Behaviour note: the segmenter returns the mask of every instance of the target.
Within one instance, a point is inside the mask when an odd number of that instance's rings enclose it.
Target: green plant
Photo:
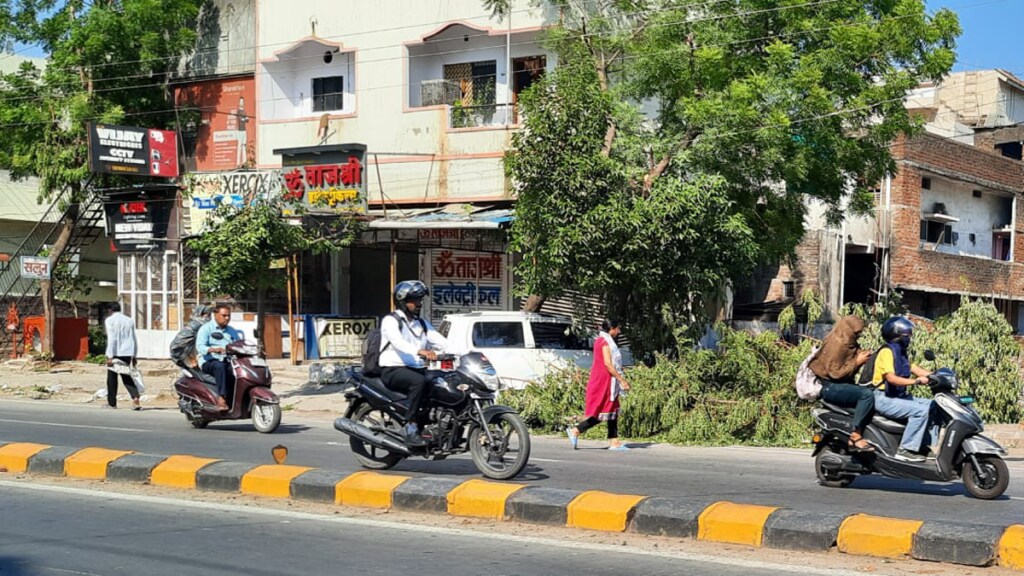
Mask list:
[[[107,342],[107,336],[103,325],[95,325],[88,328],[88,349],[90,355],[101,355],[105,354]]]
[[[472,127],[474,123],[469,108],[460,101],[456,101],[451,108],[452,128],[459,128]]]
[[[106,356],[102,354],[95,354],[89,353],[84,360],[84,362],[92,364],[101,365],[105,365],[107,360]]]

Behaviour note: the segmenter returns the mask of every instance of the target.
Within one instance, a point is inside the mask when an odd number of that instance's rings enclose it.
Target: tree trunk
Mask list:
[[[50,264],[51,276],[56,269],[59,260],[68,247],[73,232],[79,216],[79,206],[76,202],[69,206],[60,224],[61,228],[56,240],[50,249],[48,256]],[[55,331],[56,312],[54,304],[54,293],[52,280],[45,280],[40,282],[42,300],[44,311],[45,328],[41,336],[42,344],[42,352],[47,353],[53,353],[52,347]]]
[[[258,286],[256,294],[257,296],[257,323],[256,332],[259,348],[261,352],[265,350],[265,336],[264,332],[265,324],[265,309],[267,289],[262,284]]]
[[[540,310],[544,303],[546,299],[545,297],[537,295],[530,295],[524,304],[524,311],[529,312],[536,312]]]

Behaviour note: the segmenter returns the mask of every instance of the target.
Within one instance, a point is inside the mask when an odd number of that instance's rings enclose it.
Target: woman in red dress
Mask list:
[[[621,332],[618,321],[606,320],[602,324],[602,330],[595,342],[593,353],[593,362],[587,386],[584,420],[574,427],[567,428],[566,432],[574,449],[577,449],[579,435],[601,422],[606,422],[608,427],[609,450],[629,450],[627,446],[621,444],[618,438],[617,422],[620,404],[618,397],[631,388],[622,375],[622,358],[615,339]]]

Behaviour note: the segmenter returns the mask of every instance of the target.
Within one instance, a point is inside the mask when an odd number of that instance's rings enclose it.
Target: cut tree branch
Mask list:
[[[653,166],[644,179],[644,184],[643,188],[645,196],[649,194],[655,180],[662,175],[671,163],[672,160],[682,151],[690,147],[698,134],[691,131],[687,131],[681,140],[674,145],[669,152],[665,153],[659,162]]]

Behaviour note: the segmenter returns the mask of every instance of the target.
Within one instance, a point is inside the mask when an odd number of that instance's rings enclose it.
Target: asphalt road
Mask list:
[[[779,573],[838,574],[829,570],[746,561],[714,556],[647,551],[626,547],[487,533],[478,530],[402,525],[393,522],[161,498],[92,492],[83,489],[23,486],[5,482],[0,491],[4,520],[0,525],[0,575],[12,576],[76,574],[85,575],[180,576],[184,574],[261,576],[335,574],[429,574],[462,575],[640,574],[651,575],[688,574],[765,576]]]
[[[686,448],[662,445],[638,446],[627,452],[610,452],[598,448],[604,444],[584,441],[574,453],[565,438],[534,437],[530,465],[517,482],[567,489],[597,489],[629,494],[728,500],[744,503],[784,506],[810,511],[859,512],[894,517],[943,520],[1002,525],[1019,523],[1024,516],[1024,460],[1010,460],[1011,485],[1002,500],[982,501],[971,498],[960,483],[943,484],[891,479],[875,476],[859,478],[846,489],[823,488],[816,483],[809,450],[746,448]],[[349,451],[347,437],[335,431],[328,420],[302,418],[286,412],[280,430],[268,436],[255,432],[247,421],[211,424],[206,430],[191,430],[182,415],[172,410],[102,410],[93,405],[69,405],[50,402],[0,401],[0,442],[19,441],[78,447],[97,446],[156,454],[187,454],[256,463],[271,463],[270,448],[279,443],[289,447],[288,463],[353,472],[360,469]],[[467,455],[442,461],[406,460],[392,470],[404,474],[467,478],[481,477]]]

